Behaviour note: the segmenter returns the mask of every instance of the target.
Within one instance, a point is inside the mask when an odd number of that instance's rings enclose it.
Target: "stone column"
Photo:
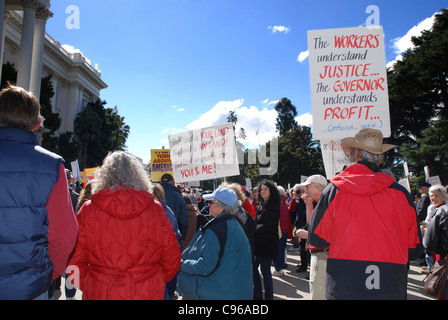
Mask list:
[[[66,131],[74,132],[74,121],[76,117],[78,108],[80,95],[80,91],[81,87],[79,82],[75,80],[76,81],[70,81],[68,87],[67,97],[67,101],[65,117],[65,127]]]
[[[46,23],[48,19],[53,15],[49,10],[44,7],[39,7],[36,12],[35,24],[34,33],[34,40],[33,44],[31,72],[30,77],[30,90],[39,100],[40,96],[41,83],[42,75],[42,65],[44,53],[44,48],[46,29]]]
[[[17,81],[17,85],[27,90],[31,89],[30,88],[30,81],[32,60],[35,22],[36,8],[35,4],[33,0],[22,0],[23,7],[24,9],[20,51]]]
[[[4,47],[4,41],[5,37],[4,33],[5,25],[5,0],[0,0],[0,79],[1,77],[2,67],[3,63]]]

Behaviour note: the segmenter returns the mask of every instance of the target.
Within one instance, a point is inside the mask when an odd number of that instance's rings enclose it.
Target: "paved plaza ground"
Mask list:
[[[288,242],[287,261],[288,268],[284,270],[285,274],[281,277],[273,276],[274,294],[274,300],[310,300],[309,286],[309,282],[307,279],[309,272],[296,273],[297,265],[300,264],[300,256],[298,251],[291,251],[292,246]],[[425,275],[420,273],[421,269],[419,262],[412,262],[410,268],[408,282],[408,300],[435,300],[435,299],[427,295],[424,290],[424,281]],[[76,296],[77,301],[82,299],[82,294],[78,289]],[[63,289],[59,300],[65,300],[65,294]],[[64,285],[64,280],[62,280],[62,285]]]

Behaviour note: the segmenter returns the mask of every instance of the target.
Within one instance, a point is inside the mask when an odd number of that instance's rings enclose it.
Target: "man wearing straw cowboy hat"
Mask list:
[[[343,151],[353,164],[332,179],[330,184],[323,192],[320,200],[313,213],[309,238],[310,244],[318,248],[326,248],[331,245],[328,257],[326,295],[328,299],[406,299],[408,261],[418,258],[421,252],[421,237],[415,209],[411,195],[389,175],[382,171],[379,167],[385,153],[397,146],[383,143],[383,136],[380,130],[372,129],[363,129],[353,137],[342,139]]]

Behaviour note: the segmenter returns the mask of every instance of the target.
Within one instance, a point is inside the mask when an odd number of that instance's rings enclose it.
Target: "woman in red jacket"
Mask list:
[[[180,249],[173,229],[161,205],[149,192],[151,184],[147,174],[136,158],[119,150],[108,155],[104,161],[103,165],[95,174],[91,200],[86,202],[78,212],[79,236],[73,255],[69,262],[69,278],[83,293],[83,300],[123,300],[164,299],[165,283],[173,278],[179,269],[181,256]]]

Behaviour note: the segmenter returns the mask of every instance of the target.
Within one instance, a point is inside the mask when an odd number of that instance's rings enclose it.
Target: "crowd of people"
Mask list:
[[[73,300],[77,290],[82,290],[82,300],[130,300],[134,299],[175,300],[274,300],[273,276],[284,276],[288,240],[300,253],[300,263],[295,272],[309,272],[310,299],[406,299],[407,275],[410,261],[425,257],[425,270],[430,270],[436,261],[445,261],[448,253],[448,222],[447,189],[439,185],[432,186],[425,182],[420,185],[422,194],[417,203],[406,189],[397,183],[391,173],[378,168],[385,153],[396,146],[384,144],[381,131],[373,129],[360,130],[355,136],[342,139],[342,148],[353,164],[345,168],[329,181],[323,175],[315,174],[288,190],[272,181],[263,179],[252,191],[239,184],[225,182],[214,190],[191,190],[175,184],[172,174],[162,175],[160,183],[153,183],[141,164],[134,156],[122,151],[110,152],[89,182],[80,190],[74,187],[71,172],[65,168],[61,157],[40,147],[34,132],[42,122],[39,103],[32,94],[18,87],[9,87],[0,93],[0,174],[2,178],[0,204],[0,299],[57,299],[56,291],[61,290],[61,277],[66,277],[65,296]],[[448,298],[448,292],[439,299]]]

